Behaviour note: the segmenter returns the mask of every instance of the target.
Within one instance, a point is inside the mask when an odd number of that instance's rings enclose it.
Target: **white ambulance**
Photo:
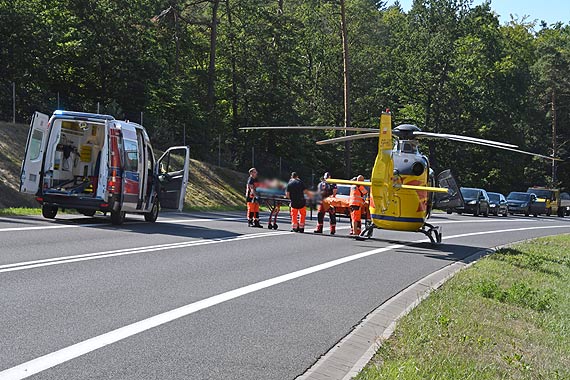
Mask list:
[[[113,116],[57,110],[50,116],[37,112],[33,115],[21,170],[20,192],[34,194],[41,205],[43,217],[54,219],[58,210],[73,209],[87,216],[93,216],[96,211],[109,212],[113,224],[122,224],[126,213],[143,214],[147,222],[155,222],[160,208],[182,210],[186,187],[188,180],[189,148],[184,146],[171,147],[156,161],[146,130],[142,126],[132,122],[115,120]]]

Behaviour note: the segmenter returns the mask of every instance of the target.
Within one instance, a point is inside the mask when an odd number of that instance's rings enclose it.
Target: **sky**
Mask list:
[[[526,21],[531,21],[537,19],[539,23],[542,20],[546,21],[549,25],[560,21],[565,24],[570,23],[570,1],[566,0],[491,0],[491,7],[499,16],[501,23],[510,22],[510,13],[520,20],[524,16],[529,16]],[[402,7],[405,12],[409,11],[413,0],[399,0]],[[483,3],[483,0],[473,0],[473,6]],[[388,5],[395,3],[395,0],[389,0]]]

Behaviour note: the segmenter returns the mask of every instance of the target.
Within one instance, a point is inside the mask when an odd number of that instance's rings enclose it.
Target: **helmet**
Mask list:
[[[331,176],[329,172],[325,172],[323,176],[324,179],[330,178]]]

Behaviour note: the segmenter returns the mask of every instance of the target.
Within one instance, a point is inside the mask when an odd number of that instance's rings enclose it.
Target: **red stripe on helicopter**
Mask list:
[[[423,211],[427,211],[428,192],[424,190],[416,190],[417,194],[418,194],[419,202],[418,207],[416,211],[418,212]],[[422,186],[426,186],[424,185],[426,184],[421,181],[417,180],[414,180],[404,183],[405,185]]]

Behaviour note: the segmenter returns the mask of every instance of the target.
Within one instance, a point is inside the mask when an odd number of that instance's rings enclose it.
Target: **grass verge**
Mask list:
[[[6,208],[0,209],[0,216],[16,216],[37,215],[41,215],[41,208],[23,208],[25,207],[19,208],[12,207],[10,208]]]
[[[570,234],[538,239],[500,250],[495,254],[484,258],[468,269],[459,273],[440,289],[432,294],[399,323],[392,337],[384,342],[374,358],[357,377],[358,380],[401,379],[570,379]]]

